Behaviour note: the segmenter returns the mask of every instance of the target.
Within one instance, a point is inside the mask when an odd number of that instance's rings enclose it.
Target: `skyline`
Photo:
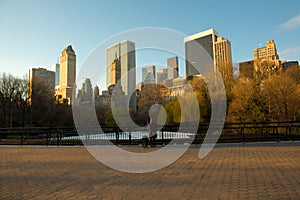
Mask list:
[[[89,53],[105,40],[119,33],[132,29],[146,27],[160,27],[174,30],[185,34],[190,35],[212,28],[216,29],[222,37],[229,39],[232,45],[233,63],[253,60],[253,49],[265,46],[266,42],[271,39],[275,41],[280,59],[285,59],[289,61],[295,60],[300,61],[300,42],[295,36],[300,34],[300,2],[291,0],[288,4],[279,2],[269,5],[265,2],[251,1],[242,6],[232,1],[226,1],[226,5],[207,2],[203,4],[196,1],[189,1],[185,3],[174,3],[170,1],[155,1],[150,4],[136,1],[116,2],[104,1],[100,2],[92,1],[87,5],[79,1],[50,2],[44,1],[12,1],[0,0],[0,19],[3,29],[0,39],[1,44],[0,51],[1,58],[0,65],[0,72],[4,72],[19,76],[27,75],[29,70],[34,67],[44,67],[52,71],[52,64],[56,63],[64,47],[71,44],[77,55],[77,72],[78,72]],[[148,61],[150,63],[167,64],[167,57],[162,56]],[[147,63],[145,56],[137,57],[137,68],[142,63]],[[180,76],[185,72],[182,62],[178,65]],[[135,12],[127,12],[131,9]],[[208,7],[213,9],[204,9]]]

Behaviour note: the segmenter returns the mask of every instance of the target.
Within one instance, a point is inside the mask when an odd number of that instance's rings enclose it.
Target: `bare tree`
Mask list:
[[[0,98],[2,113],[2,117],[3,121],[2,126],[6,126],[6,127],[10,126],[11,127],[12,126],[13,108],[13,101],[15,97],[15,94],[18,83],[17,79],[10,74],[2,73],[0,77]]]
[[[23,79],[17,79],[18,83],[16,89],[14,101],[17,108],[20,113],[21,117],[21,126],[24,127],[25,125],[26,118],[30,111],[29,97],[28,92],[28,81],[27,77],[24,76]]]

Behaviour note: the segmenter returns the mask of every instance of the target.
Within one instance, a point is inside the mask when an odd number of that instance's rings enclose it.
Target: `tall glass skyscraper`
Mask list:
[[[173,79],[178,77],[178,57],[176,56],[169,58],[167,60],[168,77],[168,79]]]
[[[135,44],[130,41],[126,40],[119,43],[115,44],[111,46],[106,49],[106,87],[108,88],[113,85],[115,85],[120,81],[121,88],[128,100],[128,102],[130,98],[130,108],[136,110],[136,99],[135,95],[136,79],[136,63],[135,48]]]
[[[207,58],[207,54],[205,55],[204,56],[204,52],[199,49],[199,44],[198,46],[199,43],[208,54],[213,61],[215,60],[215,49],[214,45],[217,40],[218,36],[218,32],[214,29],[210,29],[208,30],[191,35],[184,38],[185,49],[186,69],[186,75],[195,75],[199,74],[199,72],[196,68],[202,65],[201,61],[204,61],[200,59],[204,59]]]

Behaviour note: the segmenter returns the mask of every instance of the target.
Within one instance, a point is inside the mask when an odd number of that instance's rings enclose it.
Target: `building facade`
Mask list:
[[[142,68],[142,81],[144,85],[150,83],[156,83],[156,70],[155,66],[150,66]]]
[[[221,74],[223,78],[228,78],[233,79],[232,53],[231,52],[231,42],[227,39],[220,37],[217,31],[213,29],[210,29],[184,38],[185,49],[186,69],[186,75],[198,75],[206,71],[207,65],[213,62],[214,66],[214,70],[218,69]],[[201,48],[199,47],[199,43],[203,47]]]
[[[106,85],[107,89],[110,85],[115,85],[119,80],[124,91],[126,96],[127,95],[135,89],[136,81],[136,69],[135,48],[135,44],[132,42],[127,40],[122,42],[115,44],[111,46],[106,49],[106,61],[107,65],[106,72]]]
[[[108,88],[113,85],[116,85],[119,81],[122,89],[125,95],[126,102],[129,102],[129,107],[134,110],[136,110],[136,97],[135,93],[136,81],[136,63],[135,48],[135,44],[130,41],[126,40],[119,43],[115,44],[111,46],[106,49],[106,87]]]
[[[52,67],[55,71],[55,86],[58,86],[60,83],[59,79],[60,81],[60,64],[56,63],[57,64],[53,64]]]
[[[159,69],[161,70],[157,70],[157,83],[161,83],[166,80],[168,79],[168,69]]]
[[[293,67],[297,66],[295,67],[299,66],[299,62],[297,61],[282,61],[281,65],[282,63],[282,69],[285,70],[291,67]]]
[[[198,75],[200,71],[196,69],[200,67],[203,65],[203,60],[206,59],[207,61],[207,54],[208,54],[210,58],[214,61],[215,61],[215,45],[214,45],[217,40],[219,33],[213,29],[211,29],[191,35],[184,38],[185,53],[186,65],[186,75]],[[206,54],[199,49],[199,43],[207,53]]]
[[[94,91],[94,100],[96,100],[97,96],[98,98],[100,94],[100,90],[98,86],[95,86]]]
[[[29,102],[31,105],[34,101],[34,98],[35,94],[43,92],[52,92],[54,98],[55,80],[55,73],[54,71],[50,71],[44,68],[33,68],[29,70],[29,88],[28,92],[29,98]]]
[[[178,57],[176,56],[169,58],[167,60],[168,77],[168,79],[173,79],[178,78]]]
[[[93,97],[93,90],[91,82],[92,81],[88,78],[87,77],[82,85],[82,88],[79,90],[78,91],[77,97],[79,100],[79,102],[92,102],[94,98]]]
[[[274,73],[275,72],[281,70],[281,65],[274,40],[269,40],[268,39],[267,44],[265,47],[257,48],[253,51],[254,57],[254,68],[255,76],[263,76]]]
[[[221,74],[224,80],[225,79],[233,79],[233,71],[232,60],[231,43],[229,40],[222,37],[218,37],[217,40],[214,45],[215,45],[215,64]]]
[[[76,70],[76,55],[74,50],[73,50],[71,45],[68,45],[62,52],[60,58],[60,66],[59,83],[59,87],[57,92],[57,96],[56,98],[59,103],[62,103],[70,105],[72,101],[72,95],[74,90],[75,92]]]

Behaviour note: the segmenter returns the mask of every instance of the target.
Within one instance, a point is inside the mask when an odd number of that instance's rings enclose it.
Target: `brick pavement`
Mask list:
[[[0,147],[0,199],[124,199],[246,199],[300,199],[300,143],[270,143],[266,144],[255,144],[219,145],[205,158],[200,160],[198,156],[199,148],[194,146],[188,150],[182,157],[171,165],[159,171],[140,174],[133,174],[116,171],[105,166],[96,160],[82,147]],[[147,151],[139,147],[123,147],[132,151],[140,152]]]

